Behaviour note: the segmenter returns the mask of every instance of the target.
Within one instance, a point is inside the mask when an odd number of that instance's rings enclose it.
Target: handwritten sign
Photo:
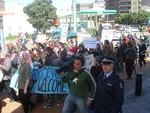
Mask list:
[[[37,35],[36,42],[43,43],[45,43],[46,39],[46,35]]]
[[[68,24],[63,24],[62,27],[61,31],[60,42],[66,43],[67,39],[68,31]]]
[[[61,80],[60,75],[56,73],[56,69],[58,69],[58,67],[50,67],[50,68],[34,69],[32,69],[32,74],[31,79],[35,81],[35,82],[32,88],[31,93],[46,94],[67,94],[69,90],[69,88],[68,83],[63,83]],[[10,87],[16,89],[18,88],[18,76],[19,78],[18,70],[13,76],[11,80]]]
[[[58,68],[52,67],[48,68],[43,68],[39,70],[34,69],[33,71],[32,69],[32,78],[33,80],[37,80],[33,87],[31,91],[31,93],[46,94],[67,94],[69,90],[69,88],[68,83],[63,83],[61,80],[60,75],[56,73],[56,69]]]
[[[68,85],[63,83],[61,80],[53,78],[47,78],[38,80],[37,81],[34,85],[31,91],[31,93],[46,94],[67,94],[69,90]]]
[[[77,38],[78,44],[82,43],[85,37],[91,37],[91,34],[81,33],[77,33]]]
[[[112,41],[112,37],[114,36],[114,31],[112,30],[102,30],[102,37],[101,41],[104,42],[104,40],[107,40]]]
[[[94,64],[94,58],[93,54],[92,54],[85,56],[85,66],[84,66],[86,70],[90,72],[91,68]]]
[[[86,49],[87,48],[91,48],[95,49],[96,48],[97,40],[96,38],[92,37],[90,38],[84,38],[83,42]]]

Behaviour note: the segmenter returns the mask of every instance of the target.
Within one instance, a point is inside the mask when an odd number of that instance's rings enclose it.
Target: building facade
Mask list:
[[[117,10],[118,12],[119,8],[119,0],[105,0],[105,4],[106,10]]]
[[[35,29],[33,28],[31,24],[27,21],[28,17],[27,15],[23,13],[23,7],[26,5],[22,4],[14,4],[10,6],[7,6],[5,11],[4,12],[3,18],[4,30],[4,36],[5,38],[10,35],[18,35],[18,33],[24,33],[29,32],[27,33],[32,34]]]
[[[92,8],[92,3],[79,3],[77,4],[76,5],[76,9],[77,11],[88,10]]]
[[[118,12],[121,13],[130,13],[131,11],[131,0],[120,0],[119,3],[118,7],[119,6]]]
[[[99,10],[105,10],[105,1],[103,0],[95,0],[94,3],[80,3],[76,4],[76,7],[77,11],[88,10],[92,9]]]
[[[137,12],[141,9],[142,5],[142,1],[144,0],[110,0],[112,1],[108,0],[105,0],[106,4],[106,9],[111,10],[117,10],[118,13],[124,13]]]
[[[105,1],[103,0],[95,0],[94,4],[93,2],[92,4],[92,8],[95,9],[101,10],[105,10]]]
[[[149,6],[150,8],[150,0],[142,0],[142,6]]]
[[[0,11],[5,11],[5,1],[4,0],[0,0]]]

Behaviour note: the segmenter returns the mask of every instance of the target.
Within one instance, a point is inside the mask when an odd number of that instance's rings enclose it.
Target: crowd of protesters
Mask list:
[[[132,78],[132,74],[136,63],[139,63],[140,67],[145,66],[146,64],[145,58],[145,54],[147,47],[145,43],[146,39],[142,37],[138,38],[135,33],[134,35],[130,34],[127,36],[122,35],[120,39],[120,45],[114,45],[108,40],[106,40],[102,43],[99,39],[97,42],[96,48],[85,48],[84,44],[82,43],[78,45],[77,44],[76,39],[69,39],[67,43],[63,43],[56,40],[57,41],[51,41],[43,43],[40,43],[36,42],[36,36],[34,33],[32,38],[33,42],[33,47],[29,49],[26,45],[25,43],[16,43],[16,45],[12,43],[7,44],[7,52],[5,52],[1,53],[0,64],[0,69],[2,69],[3,73],[3,79],[1,83],[0,84],[0,91],[2,92],[5,87],[10,94],[11,94],[12,98],[9,102],[19,101],[17,100],[21,101],[25,113],[29,113],[29,106],[31,111],[39,100],[40,102],[43,98],[43,95],[39,94],[35,96],[37,96],[37,100],[34,104],[30,100],[31,95],[30,91],[32,87],[32,84],[30,84],[31,78],[31,69],[39,69],[43,67],[50,66],[61,66],[61,64],[65,62],[67,58],[73,55],[77,55],[78,56],[82,55],[83,57],[90,54],[93,54],[95,59],[95,64],[91,69],[90,73],[93,77],[97,85],[98,83],[98,78],[100,74],[103,70],[102,64],[105,64],[103,57],[109,57],[113,59],[111,63],[113,63],[113,71],[115,71],[117,75],[124,73],[124,69],[126,70],[127,76],[127,80],[133,79]],[[16,92],[12,87],[11,89],[9,86],[11,78],[16,72],[18,70],[19,75],[18,84],[18,89],[19,94],[17,97]],[[46,100],[47,104],[43,107],[45,108],[51,108],[54,102],[54,94],[48,94]],[[58,99],[57,100],[57,106],[59,106],[63,104],[64,100],[64,95],[56,95]],[[94,84],[91,80],[91,78],[88,78],[93,87],[94,88],[93,84]],[[64,112],[65,113],[71,113],[66,111],[65,110],[68,108],[64,108]],[[94,94],[93,92],[92,99],[94,99]],[[95,109],[89,105],[92,110]],[[66,81],[64,78],[61,80]],[[76,90],[73,92],[78,93]],[[85,90],[86,88],[87,87],[82,88]],[[90,89],[93,91],[96,89]],[[94,112],[97,113],[102,113],[100,112]],[[82,63],[82,67],[83,65],[85,63]],[[79,60],[81,59],[77,59],[75,60]],[[69,94],[72,95],[72,93]]]

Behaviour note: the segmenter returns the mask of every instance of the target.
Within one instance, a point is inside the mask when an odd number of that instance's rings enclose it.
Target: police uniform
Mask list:
[[[107,77],[105,77],[106,75],[104,72],[100,73],[100,75],[98,79],[97,92],[95,98],[95,112],[93,113],[119,113],[123,104],[124,98],[124,83],[122,79],[117,75],[116,76],[116,72],[112,70],[108,75],[107,73]],[[114,63],[114,60],[110,57],[105,57],[102,61],[102,65],[105,64],[105,65],[109,64]]]

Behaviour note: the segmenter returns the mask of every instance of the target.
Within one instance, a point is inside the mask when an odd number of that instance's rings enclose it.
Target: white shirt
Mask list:
[[[106,75],[106,79],[107,78],[111,75],[113,71],[111,71],[111,72],[106,74],[105,72],[104,75]]]

